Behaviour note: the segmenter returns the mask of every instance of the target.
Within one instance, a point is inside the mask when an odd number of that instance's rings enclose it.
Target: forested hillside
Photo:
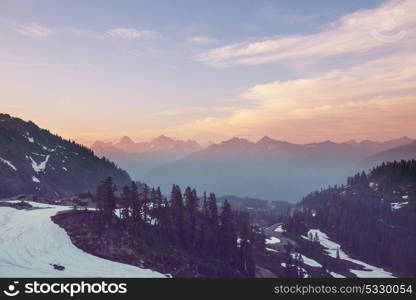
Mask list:
[[[324,231],[334,240],[341,244],[344,249],[351,254],[370,263],[389,269],[403,276],[416,276],[416,270],[416,209],[416,160],[385,163],[371,170],[368,174],[362,173],[349,178],[346,185],[331,187],[325,190],[314,192],[303,199],[297,210],[287,221],[286,227],[289,232],[304,234],[311,228],[318,228]]]
[[[54,221],[67,230],[74,244],[85,251],[104,258],[149,268],[178,277],[253,277],[255,273],[255,251],[264,251],[264,236],[260,230],[250,224],[249,215],[244,212],[234,212],[228,202],[224,201],[222,207],[218,209],[215,194],[203,195],[200,200],[195,189],[188,188],[182,193],[178,185],[173,185],[169,200],[163,196],[159,189],[150,188],[146,185],[133,183],[124,187],[120,199],[114,193],[115,187],[110,177],[98,187],[95,199],[98,211],[74,211],[54,216]]]
[[[52,134],[48,130],[42,129],[32,122],[12,117],[6,114],[0,114],[0,197],[14,196],[22,193],[50,197],[59,197],[81,192],[94,191],[97,185],[108,176],[112,176],[116,185],[120,187],[130,182],[130,178],[127,173],[105,158],[99,158],[89,149],[73,141],[66,140],[57,135]]]

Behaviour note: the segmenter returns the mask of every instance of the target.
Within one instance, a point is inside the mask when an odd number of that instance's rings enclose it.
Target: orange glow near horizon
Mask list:
[[[405,136],[414,137],[416,126],[416,1],[403,1],[389,0],[377,7],[356,10],[315,29],[312,33],[286,34],[264,37],[218,40],[206,37],[167,39],[163,32],[116,28],[109,31],[70,29],[64,26],[46,26],[28,22],[23,25],[9,19],[0,19],[0,34],[6,46],[0,56],[0,112],[33,121],[38,125],[62,136],[89,146],[97,140],[114,141],[125,135],[137,141],[149,140],[162,134],[178,139],[192,139],[202,143],[219,142],[236,136],[256,141],[264,136],[299,144],[330,140],[343,143],[348,140],[388,140]]]

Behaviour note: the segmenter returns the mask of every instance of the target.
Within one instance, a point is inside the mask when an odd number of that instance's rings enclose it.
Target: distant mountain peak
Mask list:
[[[111,153],[115,154],[121,152],[133,154],[137,154],[151,152],[172,152],[179,153],[177,152],[189,153],[200,149],[201,145],[193,140],[189,140],[185,141],[181,140],[175,140],[163,134],[149,141],[143,142],[135,142],[130,138],[126,136],[121,138],[119,142],[115,144],[107,144],[99,142],[94,143],[93,148],[94,150],[103,155],[107,155],[112,156]]]
[[[290,143],[286,141],[277,140],[269,137],[270,136],[265,136],[255,143],[258,145],[266,145],[264,146],[273,145],[287,145],[291,144],[292,143]],[[294,144],[292,144],[292,145],[296,145]]]
[[[268,136],[266,136],[262,137],[259,141],[258,139],[257,144],[262,144],[275,142],[276,140],[273,139]]]
[[[213,146],[218,147],[216,146],[227,147],[233,147],[233,148],[237,147],[242,148],[246,148],[255,144],[244,138],[234,137],[232,138],[227,140],[220,143],[221,144],[212,145],[211,147]]]
[[[160,143],[175,142],[175,140],[171,138],[166,136],[167,135],[161,135],[151,141],[153,143]]]
[[[414,141],[414,140],[406,136],[404,136],[399,138],[395,140],[392,141],[406,142],[410,142],[409,143]]]
[[[125,145],[129,145],[134,144],[134,142],[131,138],[127,136],[124,136],[120,139],[119,144]]]
[[[351,139],[347,141],[346,140],[345,144],[353,145],[357,145],[358,144],[356,140],[355,139]]]
[[[233,137],[230,139],[223,142],[226,143],[251,143],[251,142],[244,138],[234,137]]]

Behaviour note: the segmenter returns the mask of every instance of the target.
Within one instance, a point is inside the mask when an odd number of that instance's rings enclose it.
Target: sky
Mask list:
[[[331,140],[339,142],[353,139],[385,140],[402,136],[414,137],[416,124],[416,0],[358,0],[342,1],[320,0],[276,0],[172,1],[94,0],[88,1],[16,0],[0,2],[0,111],[28,120],[63,136],[88,145],[97,140],[114,141],[126,135],[136,140],[145,140],[164,134],[175,138],[217,142],[236,136],[255,141],[266,135],[281,140],[303,143]]]

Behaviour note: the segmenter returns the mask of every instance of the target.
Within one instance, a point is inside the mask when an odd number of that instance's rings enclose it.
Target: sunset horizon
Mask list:
[[[58,7],[53,1],[26,1],[30,9],[23,12],[19,3],[0,4],[0,35],[5,46],[0,54],[2,100],[0,104],[0,111],[34,122],[61,135],[89,146],[97,140],[114,141],[125,135],[137,140],[148,140],[162,134],[178,139],[194,139],[202,143],[219,142],[235,136],[255,141],[265,136],[300,144],[329,140],[339,142],[350,140],[388,140],[412,135],[416,124],[416,66],[414,19],[415,1],[373,0],[339,4],[282,3],[263,0],[253,4],[248,1],[240,2],[240,13],[234,15],[234,5],[216,3],[208,8],[207,4],[187,2],[186,6],[174,5],[161,1],[155,7],[144,1],[119,6],[119,15],[114,14],[110,2],[101,4],[101,11],[95,11],[93,3],[83,5],[80,11],[77,0]],[[62,19],[53,15],[56,10],[64,12]],[[92,14],[95,20],[94,25],[88,20]]]

